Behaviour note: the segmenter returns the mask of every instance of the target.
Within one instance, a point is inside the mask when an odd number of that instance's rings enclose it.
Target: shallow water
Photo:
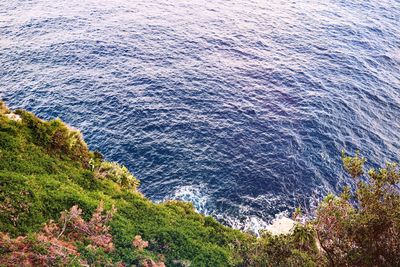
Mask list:
[[[290,212],[295,205],[308,206],[329,191],[337,192],[348,179],[340,166],[340,152],[343,148],[353,153],[357,148],[372,161],[382,163],[388,160],[400,160],[400,2],[392,0],[354,1],[326,0],[300,1],[169,1],[165,0],[143,1],[44,0],[14,1],[0,0],[0,96],[13,108],[26,108],[45,118],[60,117],[70,124],[82,130],[91,148],[100,150],[109,159],[124,163],[142,182],[141,190],[149,197],[157,201],[174,198],[192,201],[200,211],[212,215],[235,227],[255,229],[262,226],[277,214]]]

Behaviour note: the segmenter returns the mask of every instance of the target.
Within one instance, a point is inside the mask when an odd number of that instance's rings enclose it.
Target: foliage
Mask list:
[[[29,236],[19,236],[15,238],[10,238],[9,234],[0,233],[0,250],[2,254],[0,261],[0,265],[13,266],[33,266],[74,265],[84,265],[88,263],[86,260],[82,259],[77,244],[78,242],[87,244],[84,250],[90,251],[98,253],[97,251],[111,252],[114,248],[112,241],[112,237],[109,233],[109,227],[105,225],[112,217],[115,212],[114,208],[109,212],[104,213],[102,201],[88,222],[81,218],[82,211],[77,206],[73,206],[69,211],[62,212],[59,222],[49,221],[39,233]]]
[[[364,174],[363,167],[365,160],[357,155],[355,157],[343,156],[344,167],[355,180],[357,188],[352,193],[347,186],[341,196],[337,197],[330,195],[320,204],[314,224],[320,244],[325,252],[331,266],[400,266],[400,195],[398,186],[400,182],[400,171],[397,164],[387,164],[385,168],[377,170],[373,169],[369,170],[367,177],[359,177]]]
[[[285,235],[272,235],[267,231],[262,231],[261,235],[258,239],[241,243],[237,243],[236,250],[241,252],[240,258],[243,258],[243,262],[239,266],[296,266],[318,266],[316,263],[320,261],[319,256],[315,242],[315,237],[312,227],[309,225],[304,226],[300,224],[297,224],[293,232],[293,233]]]
[[[47,149],[50,153],[62,156],[68,156],[73,160],[81,162],[84,167],[88,169],[89,165],[90,155],[88,147],[83,140],[82,135],[78,130],[72,128],[64,123],[59,119],[55,119],[47,122],[38,118],[34,115],[26,111],[18,110],[17,109],[16,114],[20,115],[24,124],[31,130],[33,131],[31,136],[34,137],[32,141],[41,146]]]
[[[149,243],[147,241],[143,241],[140,235],[136,235],[133,241],[132,242],[133,247],[134,247],[142,251],[143,251],[143,249],[148,247]]]
[[[139,180],[136,179],[129,171],[126,167],[114,162],[111,162],[103,161],[98,168],[95,168],[95,177],[100,178],[104,178],[109,179],[117,183],[118,184],[122,187],[130,189],[136,190],[139,185]]]
[[[104,212],[103,203],[101,201],[90,220],[86,221],[81,217],[82,211],[79,207],[75,205],[68,211],[62,212],[58,223],[50,220],[39,233],[28,236],[19,236],[15,238],[11,238],[8,234],[0,232],[0,249],[2,256],[0,259],[0,266],[52,266],[56,265],[69,266],[73,266],[77,265],[81,266],[125,266],[122,262],[114,263],[111,253],[115,250],[114,244],[112,242],[113,237],[109,232],[110,227],[106,225],[112,218],[116,211],[114,207],[108,212]],[[142,266],[163,267],[165,266],[163,262],[156,262],[150,258],[144,258],[141,262]],[[142,240],[140,236],[135,236],[133,249],[143,250],[148,242]],[[140,247],[136,246],[138,242]]]
[[[361,176],[363,173],[363,167],[366,161],[365,157],[360,157],[358,151],[357,151],[355,156],[354,157],[348,156],[346,155],[344,150],[342,150],[342,158],[344,169],[354,178]]]

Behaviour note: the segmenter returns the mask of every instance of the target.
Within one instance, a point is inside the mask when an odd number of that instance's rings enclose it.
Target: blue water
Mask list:
[[[289,212],[297,205],[308,207],[316,200],[330,191],[337,192],[349,179],[342,171],[339,152],[344,148],[351,153],[358,149],[373,162],[382,163],[400,158],[400,2],[395,0],[348,1],[338,0],[283,1],[279,0],[261,1],[174,1],[162,0],[144,1],[44,0],[14,1],[0,0],[0,96],[13,108],[25,108],[46,119],[59,117],[82,131],[91,148],[99,150],[109,159],[123,163],[142,181],[141,190],[154,201],[175,198],[193,201],[199,211],[213,215],[226,223],[239,228],[261,227],[277,214]]]

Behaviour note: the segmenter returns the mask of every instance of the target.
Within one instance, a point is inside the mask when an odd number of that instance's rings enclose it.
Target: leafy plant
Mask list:
[[[84,265],[87,263],[85,259],[81,258],[76,242],[88,243],[84,250],[111,252],[114,248],[112,241],[112,236],[108,233],[109,227],[105,225],[112,217],[115,212],[115,208],[109,212],[104,212],[102,201],[88,222],[83,220],[81,216],[82,211],[75,205],[70,210],[62,213],[59,222],[49,221],[38,234],[34,234],[30,236],[21,236],[14,238],[5,233],[0,233],[0,249],[2,256],[0,259],[0,265],[13,266],[33,266],[74,265]]]
[[[21,116],[23,122],[32,132],[33,141],[39,145],[46,148],[48,152],[62,156],[66,156],[76,161],[79,161],[85,168],[89,168],[89,163],[91,156],[88,147],[84,141],[81,133],[77,130],[72,128],[64,123],[59,119],[55,119],[47,122],[38,118],[31,113],[21,110],[17,110],[16,113]]]
[[[330,195],[319,205],[314,225],[318,239],[328,259],[331,266],[400,266],[400,194],[398,186],[400,182],[400,171],[397,164],[389,163],[385,167],[378,170],[370,169],[366,177],[360,178],[365,172],[363,170],[365,159],[359,157],[358,153],[353,157],[342,155],[344,167],[355,180],[357,188],[352,193],[347,186],[340,197]]]
[[[139,182],[129,171],[126,167],[114,162],[111,162],[103,161],[97,169],[95,169],[95,177],[100,178],[104,178],[109,179],[115,182],[124,188],[136,190],[140,183]]]

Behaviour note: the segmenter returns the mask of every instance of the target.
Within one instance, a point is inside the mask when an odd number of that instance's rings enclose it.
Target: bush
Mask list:
[[[318,208],[314,225],[319,242],[327,257],[331,266],[400,266],[400,194],[398,186],[400,182],[400,171],[397,164],[387,164],[384,168],[377,170],[373,169],[369,170],[368,175],[362,178],[365,159],[356,154],[356,157],[342,156],[345,168],[354,179],[356,187],[354,193],[347,186],[339,197],[332,195],[327,196]]]
[[[101,162],[100,166],[95,170],[95,177],[102,179],[109,179],[115,182],[124,188],[126,188],[132,190],[136,190],[140,183],[139,180],[134,177],[129,171],[126,167],[114,162],[110,162],[104,161],[105,162]]]
[[[72,160],[80,162],[85,168],[89,168],[89,163],[91,156],[87,145],[83,140],[82,134],[77,130],[70,127],[59,119],[55,119],[47,122],[38,118],[31,113],[21,110],[17,110],[16,113],[21,116],[23,122],[32,132],[33,140],[36,144],[46,148],[49,153],[56,154],[62,156],[66,156],[72,159]]]
[[[112,241],[112,236],[108,233],[109,227],[105,225],[112,217],[116,210],[104,213],[102,202],[101,202],[89,221],[83,220],[81,216],[82,211],[77,206],[73,206],[70,210],[62,213],[59,222],[49,221],[39,233],[28,236],[20,236],[12,239],[8,234],[0,233],[0,249],[2,256],[0,259],[0,265],[13,266],[62,266],[83,265],[87,264],[86,259],[82,258],[77,245],[79,243],[86,243],[84,250],[97,253],[111,252],[114,248]],[[97,263],[105,263],[105,258],[102,256],[102,261]]]
[[[323,262],[320,258],[315,242],[315,236],[311,225],[304,225],[298,224],[292,234],[282,235],[273,235],[267,231],[262,231],[260,237],[255,240],[237,244],[237,251],[241,250],[243,261],[240,266],[255,266],[259,267],[266,266],[322,266]]]

